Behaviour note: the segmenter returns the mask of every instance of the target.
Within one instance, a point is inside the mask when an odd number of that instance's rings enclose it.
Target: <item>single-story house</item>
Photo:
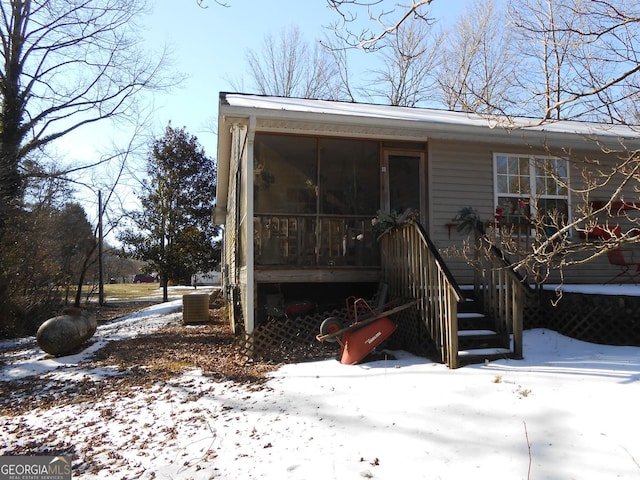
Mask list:
[[[617,156],[604,150],[640,147],[640,136],[632,128],[574,121],[549,121],[541,123],[533,119],[504,119],[450,111],[221,92],[219,102],[217,169],[218,181],[214,222],[224,226],[222,281],[237,308],[232,315],[233,325],[249,333],[269,315],[275,297],[288,301],[307,300],[318,303],[374,292],[384,276],[380,242],[372,221],[379,212],[403,212],[411,208],[432,243],[443,255],[449,274],[460,284],[473,283],[474,271],[463,259],[446,257],[447,248],[461,245],[465,239],[453,220],[462,207],[473,206],[484,220],[493,220],[497,206],[513,204],[534,194],[539,205],[563,211],[570,220],[582,200],[566,187],[583,185],[582,168],[591,162],[600,162],[596,169],[615,163]],[[619,271],[605,257],[563,272],[565,283],[604,283]],[[607,184],[591,194],[593,200],[605,200],[613,193]],[[554,170],[555,176],[535,167],[541,162]],[[511,221],[517,223],[525,213],[513,210]],[[630,185],[624,201],[638,196]],[[583,241],[576,231],[575,241]]]

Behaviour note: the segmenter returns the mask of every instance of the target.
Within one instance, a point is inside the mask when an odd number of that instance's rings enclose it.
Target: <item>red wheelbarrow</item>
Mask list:
[[[337,317],[327,317],[320,326],[320,334],[315,337],[320,341],[339,342],[341,347],[340,356],[340,363],[352,365],[361,361],[393,333],[397,330],[397,325],[388,316],[417,304],[418,300],[390,308],[393,302],[382,307],[383,312],[378,312],[371,308],[363,298],[348,297],[347,302],[347,312],[349,325],[345,327],[342,320]]]

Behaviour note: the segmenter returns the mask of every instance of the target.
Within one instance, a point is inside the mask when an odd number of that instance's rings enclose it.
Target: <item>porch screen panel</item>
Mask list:
[[[320,213],[324,214],[345,215],[374,215],[379,208],[380,173],[380,154],[379,143],[374,141],[342,139],[319,139],[320,153]]]
[[[299,137],[282,135],[256,134],[254,156],[254,200],[256,213],[282,213],[315,214],[317,207],[317,140],[309,137]]]

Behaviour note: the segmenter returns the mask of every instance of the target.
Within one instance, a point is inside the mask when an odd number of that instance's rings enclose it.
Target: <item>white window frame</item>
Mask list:
[[[493,157],[494,197],[494,208],[499,207],[499,198],[510,197],[516,199],[529,199],[529,203],[530,213],[532,217],[537,216],[537,210],[535,205],[530,202],[532,197],[537,200],[548,199],[565,200],[567,203],[567,221],[570,222],[572,214],[571,210],[570,191],[570,167],[568,159],[562,157],[512,153],[494,152]],[[529,193],[525,192],[514,193],[510,192],[499,192],[498,169],[498,157],[517,158],[527,158],[529,167],[528,177],[529,179]],[[536,171],[536,162],[548,160],[565,161],[567,189],[566,195],[554,194],[540,194],[537,192]]]

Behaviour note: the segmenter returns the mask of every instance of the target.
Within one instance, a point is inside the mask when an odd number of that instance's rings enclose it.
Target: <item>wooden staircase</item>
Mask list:
[[[505,358],[522,358],[523,297],[525,284],[522,279],[511,267],[499,250],[491,245],[479,250],[485,254],[478,262],[482,267],[477,269],[472,290],[465,291],[459,286],[437,249],[422,226],[416,222],[392,230],[381,238],[383,282],[388,285],[390,295],[401,298],[416,299],[422,328],[434,343],[441,361],[451,368]]]
[[[500,331],[495,320],[483,313],[482,305],[471,296],[467,296],[458,303],[458,366],[481,363],[507,358],[514,358],[511,346],[511,340],[508,332]]]

